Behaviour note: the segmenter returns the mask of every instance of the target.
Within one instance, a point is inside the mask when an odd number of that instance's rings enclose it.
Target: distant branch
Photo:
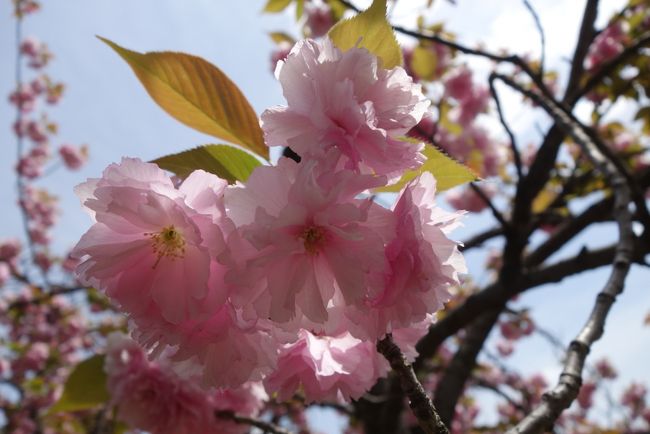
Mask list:
[[[533,7],[529,0],[523,0],[524,5],[528,9],[532,16],[538,31],[540,39],[540,48],[541,52],[540,57],[540,61],[539,74],[540,78],[543,78],[544,72],[545,56],[546,46],[545,33],[542,25],[539,16]]]

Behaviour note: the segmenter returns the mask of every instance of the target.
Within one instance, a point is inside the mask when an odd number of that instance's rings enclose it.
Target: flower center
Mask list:
[[[177,231],[173,225],[165,227],[159,232],[155,233],[146,233],[145,235],[149,236],[152,241],[153,250],[155,255],[157,255],[157,259],[152,268],[156,268],[158,264],[163,257],[174,259],[183,257],[185,252],[185,241],[182,235]]]
[[[299,238],[303,240],[304,247],[306,251],[310,254],[314,255],[318,253],[318,250],[321,245],[325,237],[325,231],[322,227],[318,226],[309,226],[304,229]]]

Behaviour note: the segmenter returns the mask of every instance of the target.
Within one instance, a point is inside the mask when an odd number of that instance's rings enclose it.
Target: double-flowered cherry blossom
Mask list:
[[[418,167],[423,160],[420,144],[398,140],[420,121],[430,102],[423,96],[419,84],[414,84],[403,68],[383,69],[377,58],[363,48],[354,48],[342,53],[328,38],[321,42],[306,40],[297,43],[284,62],[279,63],[275,73],[281,83],[288,106],[270,108],[262,114],[262,118],[266,141],[269,146],[289,146],[301,156],[320,158],[333,147],[340,153],[340,166],[363,173],[373,173],[393,178],[399,176],[406,169]]]
[[[220,266],[215,259],[225,250],[221,221],[218,211],[226,182],[211,174],[197,170],[176,189],[168,175],[155,165],[135,159],[123,159],[122,163],[108,166],[101,179],[92,179],[76,188],[84,204],[94,215],[96,222],[81,239],[75,249],[75,255],[82,259],[78,271],[82,281],[105,290],[131,316],[159,317],[160,321],[178,324],[187,319],[206,316],[210,310],[223,303],[227,295],[225,287],[218,279]]]
[[[369,220],[370,213],[385,211],[369,199],[356,199],[357,195],[366,189],[382,185],[382,178],[365,175],[358,175],[346,170],[332,172],[316,165],[316,161],[305,161],[299,164],[284,157],[276,167],[265,167],[257,169],[245,184],[226,190],[227,214],[237,224],[242,236],[249,244],[248,249],[240,249],[235,256],[246,259],[238,270],[233,270],[228,277],[233,283],[243,287],[232,296],[241,306],[253,303],[257,308],[258,315],[279,322],[288,322],[301,313],[313,322],[322,323],[328,320],[328,305],[339,293],[341,302],[347,305],[362,301],[369,291],[373,290],[371,279],[386,266],[383,250],[384,242]]]
[[[427,314],[439,311],[450,298],[449,287],[458,283],[458,274],[466,272],[465,262],[458,249],[458,244],[448,238],[448,233],[460,225],[459,220],[463,213],[449,213],[435,206],[434,200],[436,183],[431,173],[424,173],[407,185],[403,190],[394,207],[392,227],[393,238],[386,246],[385,253],[388,265],[383,274],[382,290],[377,296],[367,298],[364,308],[353,311],[351,328],[356,331],[360,326],[370,338],[377,338],[395,329],[408,327],[417,322],[425,320]]]
[[[218,419],[215,415],[216,410],[233,412],[246,416],[257,416],[268,397],[261,383],[247,383],[237,388],[212,391],[201,388],[192,376],[180,376],[164,358],[156,362],[150,362],[142,348],[134,341],[117,333],[109,335],[105,363],[107,375],[107,385],[113,404],[116,405],[118,418],[133,427],[157,434],[243,434],[247,428],[224,419]]]
[[[343,54],[327,38],[320,43],[309,40],[298,43],[277,70],[289,106],[267,110],[262,117],[268,146],[290,146],[302,157],[299,163],[284,157],[274,166],[258,166],[245,181],[230,185],[216,176],[197,169],[184,180],[174,181],[154,164],[126,158],[108,167],[100,179],[91,179],[76,189],[95,222],[74,250],[81,282],[100,288],[129,315],[133,341],[109,358],[112,396],[124,397],[118,408],[122,418],[134,426],[154,432],[173,432],[174,419],[193,418],[193,432],[214,432],[214,421],[204,425],[205,394],[178,386],[172,371],[207,389],[216,387],[221,391],[207,400],[213,408],[222,408],[214,400],[240,400],[238,392],[250,397],[251,381],[262,381],[283,400],[302,393],[307,401],[359,399],[388,370],[388,364],[376,351],[375,342],[390,333],[410,361],[416,357],[415,345],[450,296],[450,288],[466,268],[455,242],[447,238],[463,213],[444,212],[435,205],[435,179],[427,172],[405,185],[393,209],[377,204],[369,193],[388,184],[421,164],[420,144],[402,138],[421,118],[429,103],[402,68],[383,69],[379,60],[365,49],[353,48]],[[151,399],[159,409],[147,414],[146,401]],[[118,362],[133,349],[134,354],[122,368]],[[217,432],[238,432],[233,424]],[[169,412],[157,420],[160,407]]]

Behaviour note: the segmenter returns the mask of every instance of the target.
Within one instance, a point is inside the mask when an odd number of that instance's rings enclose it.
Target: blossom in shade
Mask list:
[[[257,417],[268,399],[268,396],[261,382],[249,382],[237,388],[231,389],[219,389],[212,395],[212,399],[215,410],[220,411],[229,411],[234,412],[238,415],[249,417]],[[219,434],[243,434],[249,432],[249,427],[224,419],[217,418],[215,425]]]
[[[109,165],[101,179],[92,179],[77,187],[77,193],[94,216],[96,223],[84,234],[72,253],[82,261],[77,270],[81,282],[102,289],[128,313],[134,316],[143,315],[175,324],[187,319],[199,317],[225,301],[227,290],[217,278],[220,266],[214,259],[225,251],[222,230],[225,225],[217,211],[227,182],[203,171],[195,171],[176,189],[167,175],[154,164],[144,163],[137,159],[123,159],[121,164]]]
[[[226,192],[227,211],[246,243],[240,249],[232,245],[233,257],[240,259],[241,264],[230,271],[226,278],[229,283],[240,287],[232,292],[233,302],[239,307],[255,305],[258,316],[282,323],[290,321],[300,313],[313,322],[322,323],[328,320],[327,305],[336,295],[340,304],[349,305],[359,302],[376,286],[369,280],[385,268],[382,236],[369,222],[369,210],[381,208],[369,199],[355,199],[361,191],[384,184],[382,179],[369,175],[360,175],[347,171],[331,171],[311,160],[299,164],[283,157],[276,167],[259,167],[251,175],[246,184],[230,187]]]
[[[622,52],[624,48],[623,43],[626,37],[626,31],[624,26],[620,20],[615,22],[603,30],[594,40],[589,49],[586,60],[587,69],[594,70],[604,63],[609,61]]]
[[[13,261],[20,253],[21,249],[21,242],[17,239],[7,239],[0,241],[0,261],[4,261],[9,262]]]
[[[299,339],[294,343],[286,345],[281,351],[276,370],[265,379],[264,384],[270,393],[277,392],[279,400],[286,400],[292,397],[300,389],[307,403],[318,401],[345,402],[361,397],[379,378],[387,373],[388,363],[376,352],[374,341],[361,341],[346,333],[336,336],[317,336],[303,329],[299,334]]]
[[[445,198],[452,207],[458,210],[464,210],[477,213],[482,211],[488,207],[487,202],[477,193],[472,189],[468,187],[461,188],[456,188],[445,194]],[[489,183],[483,183],[478,186],[489,200],[494,197],[496,193],[496,185]]]
[[[142,315],[132,318],[134,338],[143,346],[151,350],[154,356],[163,355],[173,364],[180,367],[192,366],[194,375],[201,384],[208,387],[238,387],[249,381],[258,381],[274,367],[278,345],[268,326],[257,320],[244,321],[238,311],[227,303],[212,312],[210,316],[204,319],[189,319],[177,324],[173,324],[157,320],[155,315]]]
[[[389,70],[381,68],[376,57],[363,48],[353,48],[343,53],[327,38],[320,42],[305,40],[297,43],[285,61],[278,64],[276,75],[281,83],[288,106],[270,108],[262,114],[263,129],[268,146],[289,146],[300,156],[321,159],[332,147],[339,152],[341,166],[362,173],[373,173],[393,178],[399,176],[403,170],[418,167],[424,159],[420,153],[421,145],[400,140],[421,118],[430,103],[421,92],[420,85],[414,84],[403,68],[399,67]]]
[[[305,7],[305,13],[307,16],[306,25],[309,29],[312,37],[317,38],[326,35],[329,30],[333,25],[334,21],[331,8],[328,4],[320,3],[308,3]]]
[[[118,418],[132,427],[158,434],[189,434],[213,432],[214,418],[210,403],[203,391],[191,382],[175,375],[173,371],[157,364],[149,363],[142,349],[133,341],[121,335],[114,334],[109,337],[105,365],[105,369],[108,375],[107,384],[112,403],[116,405]]]
[[[449,287],[458,283],[458,274],[466,272],[465,262],[458,249],[458,243],[448,238],[448,233],[459,226],[462,213],[449,213],[435,206],[434,198],[436,182],[431,173],[425,172],[406,186],[402,191],[393,210],[393,231],[394,237],[386,247],[385,254],[389,265],[384,273],[383,292],[366,300],[367,311],[360,309],[352,322],[362,324],[363,329],[373,337],[377,337],[396,328],[405,328],[425,319],[427,315],[439,311],[450,298]]]

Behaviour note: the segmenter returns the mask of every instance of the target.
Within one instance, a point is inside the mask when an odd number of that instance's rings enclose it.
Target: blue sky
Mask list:
[[[291,14],[261,15],[263,0],[234,1],[216,0],[66,0],[62,2],[44,2],[44,10],[26,20],[24,34],[37,36],[48,44],[56,57],[47,71],[53,78],[63,80],[68,86],[61,104],[48,112],[61,126],[54,143],[89,144],[90,162],[79,172],[60,171],[43,181],[61,198],[62,214],[55,247],[59,251],[71,247],[91,223],[72,193],[72,187],[89,177],[97,177],[106,165],[125,156],[135,156],[147,160],[216,140],[192,130],[171,118],[152,102],[126,64],[94,36],[101,35],[129,48],[140,51],[166,50],[183,51],[201,56],[220,67],[245,93],[258,113],[272,105],[283,103],[280,87],[270,73],[269,54],[274,46],[266,34],[277,29],[296,33]],[[517,53],[538,52],[538,39],[528,15],[520,1],[478,2],[474,0],[459,0],[457,8],[439,0],[430,17],[435,20],[446,20],[450,29],[458,33],[463,41],[469,44],[484,39],[490,48],[512,47]],[[649,272],[635,267],[624,294],[613,310],[605,336],[594,348],[592,357],[609,356],[623,374],[625,382],[632,378],[650,381],[646,368],[649,361],[650,329],[641,327],[644,314],[650,309]],[[534,290],[522,297],[518,305],[533,306],[533,317],[567,343],[577,333],[608,273],[602,269],[547,288]],[[584,0],[539,0],[534,3],[547,30],[549,63],[566,70],[565,58],[571,55]],[[0,109],[0,203],[8,204],[0,219],[0,239],[19,233],[19,215],[16,207],[13,174],[15,142],[10,130],[14,115],[13,108],[2,102]],[[0,95],[8,95],[13,87],[13,60],[15,52],[10,0],[3,0],[0,4]],[[535,337],[521,346],[511,360],[525,372],[544,371],[553,383],[560,367],[551,349]],[[518,135],[524,140],[536,139],[535,124],[544,125],[548,122],[543,114],[522,105],[518,96],[505,93],[506,110]],[[563,254],[575,252],[584,244],[595,246],[606,244],[614,239],[613,225],[601,226],[585,234]],[[417,8],[420,0],[401,0],[401,6],[394,11],[395,21],[412,26],[407,8]],[[455,236],[462,239],[486,226],[488,217],[484,215],[467,220],[466,227]],[[481,276],[483,265],[481,255],[469,255],[470,273]],[[600,24],[622,1],[604,1],[601,6]],[[467,60],[480,70],[486,71],[486,63]],[[501,133],[496,122],[485,119],[497,135]],[[325,432],[337,433],[333,427]],[[357,1],[362,6],[370,2]]]

